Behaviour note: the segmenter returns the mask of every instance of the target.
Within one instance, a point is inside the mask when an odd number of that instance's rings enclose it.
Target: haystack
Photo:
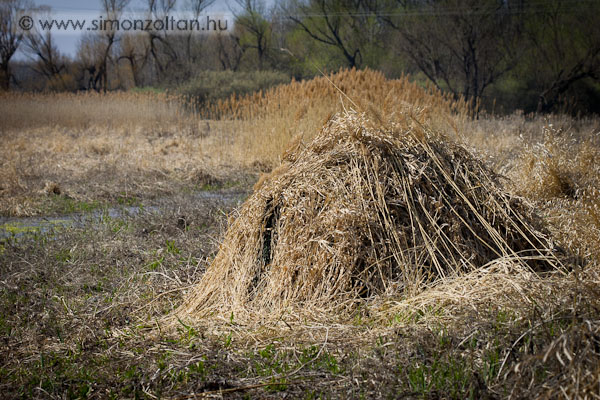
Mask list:
[[[431,133],[417,123],[392,124],[387,127],[374,126],[363,114],[347,112],[330,120],[307,147],[297,145],[288,151],[281,166],[259,183],[230,226],[218,253],[201,281],[177,312],[182,317],[200,317],[210,314],[228,315],[232,312],[268,314],[285,309],[337,309],[352,306],[368,297],[386,293],[408,293],[440,278],[475,269],[500,258],[510,258],[536,269],[547,267],[546,254],[551,244],[538,229],[533,213],[523,202],[502,190],[493,173],[465,149],[440,135]]]

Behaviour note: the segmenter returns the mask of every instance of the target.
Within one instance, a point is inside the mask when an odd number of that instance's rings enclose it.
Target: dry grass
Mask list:
[[[505,118],[489,118],[467,124],[464,139],[473,150],[482,155],[492,169],[509,178],[507,184],[510,190],[529,199],[540,211],[556,239],[572,253],[584,260],[600,260],[600,192],[600,165],[597,161],[600,157],[600,122],[597,118],[579,119],[555,115],[544,117],[513,115]]]
[[[116,92],[105,94],[93,92],[65,93],[26,93],[4,92],[0,95],[0,111],[3,116],[1,132],[29,129],[49,128],[58,129],[74,129],[81,130],[90,127],[104,127],[108,130],[113,129],[133,129],[142,128],[154,130],[167,127],[182,130],[191,129],[195,121],[185,121],[189,117],[181,106],[184,101],[182,97],[156,92]]]
[[[522,156],[515,181],[519,182],[518,191],[537,200],[554,229],[556,237],[573,253],[584,259],[600,259],[600,163],[600,148],[597,137],[577,138],[547,124],[543,129],[543,141],[529,148]]]
[[[125,214],[120,218],[112,218],[106,215],[93,224],[26,236],[17,240],[0,239],[0,398],[129,398],[146,396],[145,392],[170,392],[172,397],[184,388],[199,391],[208,388],[232,367],[221,361],[218,352],[219,346],[214,340],[202,341],[196,350],[189,345],[196,339],[185,335],[165,336],[152,340],[147,337],[148,328],[179,304],[183,294],[203,272],[206,259],[214,254],[215,242],[225,221],[223,210],[230,211],[240,197],[199,199],[191,195],[177,195],[164,202],[157,213],[141,212],[134,216]]]
[[[229,144],[232,139],[231,122],[200,120],[189,108],[184,99],[156,93],[136,94],[130,93],[87,94],[3,94],[0,100],[0,111],[3,117],[0,127],[2,167],[0,173],[0,214],[18,216],[41,214],[54,211],[50,204],[60,201],[45,189],[50,183],[59,188],[62,201],[87,202],[115,202],[118,198],[139,199],[150,199],[171,194],[185,187],[199,188],[244,181],[247,174],[229,160]]]
[[[511,261],[499,261],[465,275],[446,278],[415,296],[405,298],[383,299],[371,308],[371,313],[378,321],[377,326],[385,326],[386,322],[401,326],[423,325],[433,327],[442,325],[449,332],[459,332],[460,342],[457,347],[470,351],[468,342],[483,335],[493,339],[485,348],[494,351],[492,368],[488,371],[493,382],[487,389],[504,398],[596,398],[600,377],[597,367],[600,357],[598,350],[598,294],[599,275],[597,266],[566,275],[561,273],[537,274]],[[477,349],[474,356],[479,366],[485,366],[485,349]],[[506,330],[511,331],[509,341],[503,342]]]

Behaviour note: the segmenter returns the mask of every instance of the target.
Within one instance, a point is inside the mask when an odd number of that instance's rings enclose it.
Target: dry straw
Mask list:
[[[511,196],[499,187],[492,172],[462,147],[426,128],[418,115],[399,112],[392,123],[376,123],[365,114],[348,111],[330,119],[311,143],[305,148],[299,144],[293,145],[285,155],[282,165],[258,183],[253,194],[242,207],[239,216],[232,222],[216,258],[195,290],[176,312],[182,318],[236,314],[236,319],[275,318],[285,312],[309,318],[316,313],[349,310],[366,298],[383,294],[414,294],[427,283],[473,270],[499,259],[507,259],[531,270],[547,269],[555,265],[556,259],[550,255],[551,244],[542,232],[531,209],[520,199]]]

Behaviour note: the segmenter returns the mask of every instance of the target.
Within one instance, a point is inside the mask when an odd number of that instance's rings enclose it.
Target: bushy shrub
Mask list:
[[[255,71],[245,72],[223,71],[201,71],[196,76],[186,83],[177,87],[176,91],[181,94],[192,97],[199,102],[213,101],[230,97],[232,94],[243,95],[270,88],[270,87],[289,82],[291,78],[286,74],[281,72],[269,71]]]

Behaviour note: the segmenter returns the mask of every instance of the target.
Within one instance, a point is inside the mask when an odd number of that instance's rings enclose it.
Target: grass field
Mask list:
[[[389,82],[378,73],[353,71],[271,89],[245,98],[234,98],[196,111],[185,98],[149,93],[0,95],[0,216],[0,276],[0,397],[69,398],[306,398],[594,398],[600,395],[600,163],[600,120],[555,116],[485,116],[472,120],[466,106],[434,91],[424,91],[404,79]],[[306,146],[331,115],[345,109],[359,109],[379,124],[426,124],[465,146],[501,177],[505,189],[532,205],[565,256],[563,270],[540,274],[508,264],[486,265],[470,272],[452,275],[423,286],[411,293],[369,297],[346,314],[315,313],[312,318],[281,314],[279,319],[243,318],[234,312],[194,321],[174,319],[173,312],[192,293],[219,250],[226,231],[262,174],[278,166],[286,149]],[[72,218],[73,214],[92,215],[85,223],[57,224],[49,229],[22,228],[29,217]]]

